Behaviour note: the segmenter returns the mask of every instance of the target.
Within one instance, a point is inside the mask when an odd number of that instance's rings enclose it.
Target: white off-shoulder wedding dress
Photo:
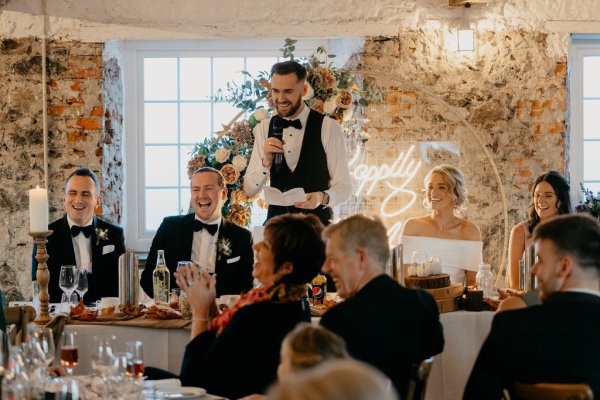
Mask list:
[[[412,262],[413,251],[419,251],[426,252],[429,257],[438,257],[441,261],[443,273],[447,273],[450,277],[451,283],[465,283],[465,271],[478,271],[479,266],[482,262],[482,249],[483,245],[482,241],[452,240],[421,236],[402,236],[399,242],[403,244],[403,260],[405,264]]]

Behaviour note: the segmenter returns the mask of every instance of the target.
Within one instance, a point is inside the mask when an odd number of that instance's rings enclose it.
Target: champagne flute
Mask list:
[[[77,332],[63,332],[62,339],[61,353],[61,357],[60,362],[67,370],[68,375],[72,377],[72,371],[74,367],[78,364],[79,360],[78,351],[78,347],[76,341]]]
[[[74,265],[62,265],[61,268],[59,278],[59,286],[67,296],[67,302],[71,303],[71,295],[74,291],[76,289],[79,277],[79,269]]]
[[[145,369],[143,358],[143,342],[138,340],[126,342],[127,354],[127,364],[126,375],[132,377],[136,380],[140,379],[144,375]]]
[[[79,295],[81,301],[83,301],[84,294],[88,291],[88,273],[85,269],[80,269],[76,287],[75,290]]]

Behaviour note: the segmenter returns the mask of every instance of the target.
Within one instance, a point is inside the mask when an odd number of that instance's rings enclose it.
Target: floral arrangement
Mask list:
[[[195,170],[203,166],[210,166],[221,171],[225,177],[228,190],[228,198],[222,209],[222,215],[228,220],[240,226],[250,225],[252,203],[258,199],[248,197],[243,190],[243,176],[251,154],[253,145],[253,128],[274,113],[268,72],[262,71],[255,77],[245,71],[241,71],[246,80],[242,83],[229,82],[224,90],[218,90],[215,100],[228,102],[241,110],[229,124],[223,125],[223,129],[194,147],[188,166],[189,178]],[[381,103],[383,99],[383,92],[369,80],[364,79],[360,81],[348,70],[332,67],[331,62],[335,55],[327,53],[324,47],[319,47],[313,55],[304,59],[295,59],[294,54],[296,41],[288,38],[280,50],[284,58],[297,61],[306,67],[307,73],[308,92],[303,99],[310,108],[333,118],[343,125],[347,138],[351,141],[365,143],[369,136],[362,128],[362,120],[356,116],[361,109],[372,103]],[[247,119],[238,122],[239,117],[251,113]],[[257,204],[266,207],[260,198]]]
[[[593,216],[598,219],[600,219],[600,193],[599,191],[596,197],[593,192],[589,189],[585,189],[582,184],[580,184],[582,192],[584,193],[585,198],[576,207],[576,212],[581,213],[587,213]]]

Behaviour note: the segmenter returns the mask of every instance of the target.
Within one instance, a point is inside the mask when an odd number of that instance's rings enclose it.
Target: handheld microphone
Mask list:
[[[282,120],[279,116],[275,116],[273,120],[272,136],[282,141],[283,137],[283,127]],[[283,153],[275,153],[274,158],[274,164],[276,172],[280,171],[283,161]]]

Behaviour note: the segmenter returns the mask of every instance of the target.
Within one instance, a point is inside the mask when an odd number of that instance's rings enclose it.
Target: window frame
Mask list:
[[[577,205],[584,198],[579,185],[584,182],[584,148],[583,125],[583,101],[584,95],[583,84],[584,86],[583,77],[584,58],[590,56],[596,56],[600,57],[600,34],[571,34],[569,53],[569,77],[570,113],[569,146],[569,164],[571,193],[570,197],[573,205]]]
[[[144,195],[145,180],[144,171],[145,160],[144,147],[144,102],[143,61],[145,57],[274,57],[281,57],[280,49],[283,45],[284,39],[250,39],[246,40],[209,40],[187,41],[125,41],[122,45],[124,90],[124,135],[125,159],[124,168],[125,174],[124,201],[126,208],[123,218],[128,249],[143,252],[149,250],[155,231],[151,230],[144,230],[144,218],[146,210]],[[298,57],[310,56],[319,46],[330,47],[330,40],[322,39],[300,39],[296,44],[294,54]]]

